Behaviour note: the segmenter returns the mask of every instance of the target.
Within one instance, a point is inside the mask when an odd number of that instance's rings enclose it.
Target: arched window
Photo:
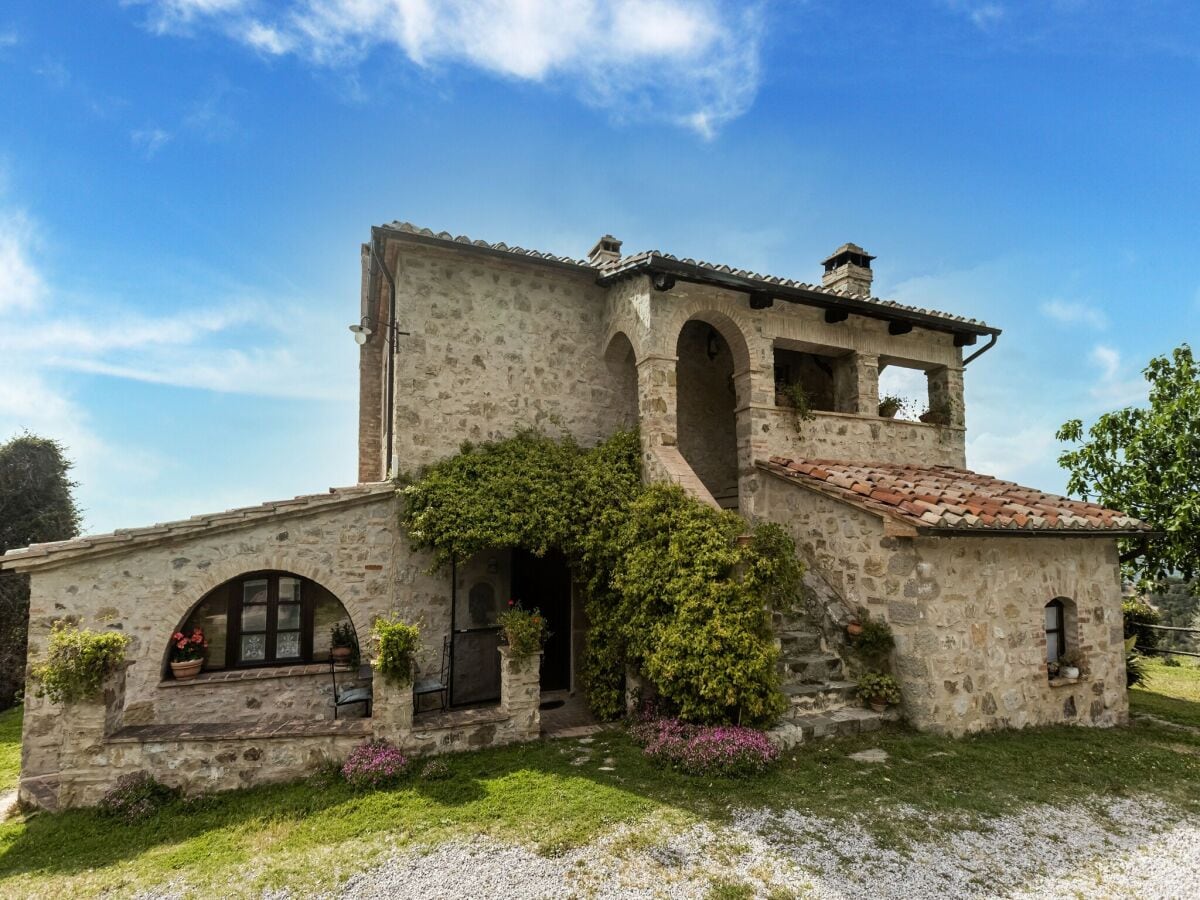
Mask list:
[[[1055,663],[1067,652],[1064,607],[1063,600],[1055,599],[1046,604],[1044,612],[1044,623],[1046,643],[1046,659],[1048,663]]]
[[[351,621],[345,609],[335,596],[316,582],[287,572],[263,571],[246,574],[223,584],[206,595],[193,609],[179,630],[187,632],[200,627],[208,641],[208,653],[204,667],[208,670],[228,668],[291,665],[328,660],[333,626]]]

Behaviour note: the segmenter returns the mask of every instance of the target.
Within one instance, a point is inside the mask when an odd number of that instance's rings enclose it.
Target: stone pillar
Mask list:
[[[639,426],[644,446],[677,446],[676,356],[647,356],[637,362]]]
[[[501,656],[501,708],[509,717],[510,741],[536,740],[540,734],[540,671],[541,653],[520,657],[513,656],[510,647],[502,646],[497,649]]]
[[[375,671],[372,680],[372,712],[371,721],[372,733],[375,738],[386,740],[403,748],[409,741],[413,724],[413,687],[411,682],[400,684],[394,680]]]
[[[93,699],[67,703],[58,708],[46,698],[32,698],[27,702],[22,741],[22,766],[17,795],[21,800],[50,811],[95,803],[117,775],[107,770],[104,757],[106,738],[120,727],[124,707],[126,664],[104,678],[99,696]]]
[[[962,366],[954,367],[936,367],[927,373],[930,410],[936,412],[944,410],[948,413],[948,420],[942,424],[959,427],[965,426],[965,410],[963,376]]]
[[[879,374],[879,359],[877,355],[854,352],[839,359],[834,369],[835,410],[839,412],[854,413],[865,415],[877,415],[879,400],[878,378]]]

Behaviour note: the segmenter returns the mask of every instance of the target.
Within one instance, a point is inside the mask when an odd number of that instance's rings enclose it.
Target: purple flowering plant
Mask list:
[[[657,763],[675,768],[692,775],[735,777],[762,774],[779,758],[779,751],[760,730],[734,725],[705,726],[688,723],[672,717],[641,720],[630,727],[633,740],[643,747],[644,754]]]
[[[394,783],[404,774],[408,766],[409,761],[400,750],[386,741],[380,740],[370,740],[353,749],[341,769],[342,777],[353,787],[359,789],[376,789]]]

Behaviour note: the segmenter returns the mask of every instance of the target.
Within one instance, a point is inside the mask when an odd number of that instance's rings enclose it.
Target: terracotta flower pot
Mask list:
[[[352,648],[344,646],[336,646],[331,648],[330,654],[332,659],[338,663],[348,663],[352,656]]]
[[[854,637],[861,635],[863,631],[863,627],[861,623],[857,621],[852,621],[845,627],[849,636]]]
[[[170,662],[171,669],[176,680],[189,680],[196,677],[201,670],[204,661],[203,658],[178,662],[174,661]]]
[[[869,704],[872,710],[878,713],[882,713],[886,711],[888,705],[887,701],[876,698],[871,698]]]

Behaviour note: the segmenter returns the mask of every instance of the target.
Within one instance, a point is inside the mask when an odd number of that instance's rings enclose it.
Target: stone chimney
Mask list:
[[[844,244],[823,261],[824,270],[822,281],[824,287],[835,290],[842,290],[854,295],[866,297],[870,297],[873,274],[870,261],[875,258],[858,245],[851,243]]]
[[[591,264],[599,267],[619,260],[621,256],[620,249],[623,242],[606,233],[597,242],[588,255],[588,259]]]

